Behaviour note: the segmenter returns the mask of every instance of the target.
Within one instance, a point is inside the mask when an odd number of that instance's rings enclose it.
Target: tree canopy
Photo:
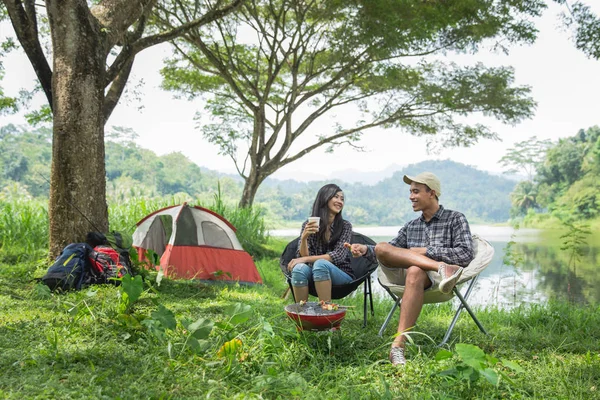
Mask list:
[[[163,71],[164,87],[192,99],[200,97],[206,100],[205,114],[198,113],[199,126],[204,136],[219,147],[222,154],[230,156],[245,183],[240,206],[251,205],[260,184],[272,173],[318,148],[334,149],[343,144],[355,146],[366,130],[377,126],[430,137],[441,146],[468,146],[483,138],[497,138],[485,125],[464,123],[465,116],[475,113],[493,117],[505,123],[515,123],[532,115],[534,104],[528,87],[514,85],[513,70],[507,67],[487,67],[481,64],[463,66],[445,61],[442,56],[448,52],[476,53],[481,46],[505,50],[513,43],[531,43],[537,32],[530,19],[540,14],[545,5],[541,0],[455,2],[410,0],[327,1],[279,0],[247,0],[238,11],[216,22],[210,29],[190,31],[174,42],[176,52]],[[157,18],[157,25],[166,30],[174,23],[185,23],[196,16],[179,8],[161,8]],[[336,121],[325,128],[315,122],[348,110],[354,117]]]

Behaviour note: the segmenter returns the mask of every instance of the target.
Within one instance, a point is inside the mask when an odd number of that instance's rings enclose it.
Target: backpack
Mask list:
[[[40,280],[52,290],[58,290],[66,291],[72,289],[79,290],[85,285],[93,283],[99,278],[100,270],[93,270],[88,257],[90,253],[93,249],[86,243],[72,243],[65,247],[55,261],[49,268],[47,272]]]
[[[95,283],[111,283],[117,285],[121,282],[114,278],[121,278],[125,275],[128,274],[133,276],[133,272],[127,262],[124,262],[123,257],[115,249],[110,246],[104,245],[98,245],[89,254],[89,258],[93,270],[100,271],[100,279]]]

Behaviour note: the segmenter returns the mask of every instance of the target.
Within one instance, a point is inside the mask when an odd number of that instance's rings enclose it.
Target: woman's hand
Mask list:
[[[288,264],[287,268],[290,273],[293,270],[294,266],[300,263],[306,263],[305,258],[303,257],[299,257],[301,258],[292,259]]]
[[[302,233],[302,238],[304,239],[308,237],[310,235],[318,232],[319,228],[319,224],[315,221],[311,222],[309,221],[305,226],[305,227]]]
[[[362,244],[355,243],[355,244],[344,243],[344,247],[348,248],[351,252],[352,256],[355,258],[360,257],[365,255],[367,251],[367,246]]]

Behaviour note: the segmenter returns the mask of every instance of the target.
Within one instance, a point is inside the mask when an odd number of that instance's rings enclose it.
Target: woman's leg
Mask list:
[[[296,264],[292,270],[291,279],[294,295],[296,302],[304,301],[308,301],[309,287],[309,281],[313,279],[311,267],[303,263],[298,263],[300,264]]]
[[[320,259],[313,264],[313,277],[317,293],[320,300],[325,301],[331,301],[331,290],[332,284],[339,285],[351,282],[353,278],[341,270],[332,263],[326,260]]]

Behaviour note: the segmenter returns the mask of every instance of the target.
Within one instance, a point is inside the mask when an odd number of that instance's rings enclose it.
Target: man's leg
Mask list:
[[[406,341],[406,337],[403,333],[407,332],[410,328],[414,327],[422,309],[425,289],[431,286],[431,281],[424,270],[413,265],[406,270],[405,290],[404,291],[400,308],[400,316],[398,328],[398,336],[396,336],[391,347],[404,347]]]
[[[376,257],[382,264],[390,268],[402,268],[406,269],[412,266],[418,267],[425,271],[441,272],[443,278],[451,277],[462,268],[457,265],[453,265],[433,260],[426,256],[411,250],[397,247],[385,242],[377,244],[375,248]],[[448,289],[445,293],[449,292],[455,283],[451,283]],[[442,273],[439,269],[442,264],[444,267]]]

